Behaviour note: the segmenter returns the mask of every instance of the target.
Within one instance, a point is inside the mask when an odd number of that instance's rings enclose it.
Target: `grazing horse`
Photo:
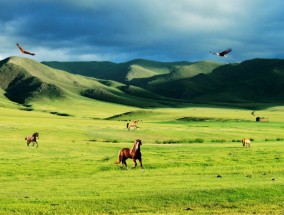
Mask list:
[[[126,161],[129,157],[130,158],[133,160],[134,164],[135,165],[131,168],[135,168],[137,165],[137,164],[136,160],[138,159],[140,163],[140,165],[143,171],[142,158],[141,152],[140,149],[141,144],[142,146],[142,141],[140,139],[136,139],[134,142],[134,145],[132,149],[126,148],[122,148],[119,152],[118,157],[118,161],[114,164],[119,164],[121,161],[122,165],[121,168],[122,168],[124,164],[127,168],[128,170],[128,167]]]
[[[244,138],[243,140],[242,138],[243,147],[247,147],[246,146],[250,148],[250,143],[251,143],[250,139],[246,138]]]
[[[32,145],[33,147],[36,142],[38,148],[37,138],[39,138],[39,134],[40,133],[36,132],[34,133],[30,136],[28,136],[24,139],[27,141],[27,145],[28,147],[31,142],[34,144]]]
[[[256,117],[256,121],[259,122],[268,122],[268,118],[264,117]]]
[[[139,121],[140,120],[136,120],[131,123],[127,123],[126,125],[126,129],[127,128],[129,132],[132,126],[133,127],[135,131],[138,127],[138,125],[137,125]]]

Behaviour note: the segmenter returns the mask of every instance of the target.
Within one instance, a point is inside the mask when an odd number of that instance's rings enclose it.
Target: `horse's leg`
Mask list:
[[[124,164],[128,170],[127,162],[126,164],[126,159],[124,158],[123,157],[121,162],[122,162],[121,170],[123,167]]]
[[[30,141],[27,141],[27,145],[29,148],[29,145]]]
[[[34,146],[36,141],[36,139],[34,137],[33,140],[30,141],[34,144],[31,146]]]
[[[137,165],[136,158],[132,158],[133,162],[134,162],[134,166],[131,168],[135,168]]]
[[[142,160],[142,158],[137,159],[139,160],[141,168],[143,169]]]
[[[34,142],[37,144],[36,148],[38,148],[38,142],[36,141]]]
[[[124,164],[124,160],[122,158],[121,163],[120,169],[121,168],[122,169]]]
[[[124,161],[125,167],[126,165],[127,171],[129,169],[126,162],[126,158]]]

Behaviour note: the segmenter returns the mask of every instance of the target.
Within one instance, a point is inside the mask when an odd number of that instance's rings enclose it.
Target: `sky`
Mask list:
[[[196,62],[206,60],[229,63],[240,62],[256,58],[273,58],[284,59],[284,0],[161,0],[0,0],[0,60],[13,56],[27,57],[39,61],[101,61],[124,62],[135,59],[145,59],[165,62],[182,61]],[[35,57],[21,54],[15,43],[20,43],[26,50],[36,53]],[[225,59],[210,53],[223,51],[228,48],[234,49]]]

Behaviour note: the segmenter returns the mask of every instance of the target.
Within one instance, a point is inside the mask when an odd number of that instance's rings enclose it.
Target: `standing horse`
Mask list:
[[[131,123],[127,123],[126,125],[126,129],[127,128],[129,132],[132,126],[133,127],[135,131],[138,127],[137,125],[139,121],[140,120],[136,120]]]
[[[256,117],[256,121],[259,122],[268,122],[268,118],[264,117]]]
[[[39,138],[39,134],[40,133],[36,132],[34,133],[30,136],[28,136],[24,139],[27,141],[27,145],[28,147],[31,142],[34,144],[32,145],[33,147],[36,142],[37,146],[36,149],[38,147],[37,138]]]
[[[135,165],[131,168],[135,168],[137,165],[137,164],[136,160],[138,159],[140,163],[140,165],[143,171],[142,159],[142,155],[140,149],[141,144],[142,146],[142,141],[140,139],[136,139],[134,142],[134,145],[132,149],[126,148],[121,149],[119,152],[118,157],[118,161],[114,164],[119,164],[121,162],[122,164],[121,169],[123,166],[124,165],[128,168],[126,161],[129,157],[130,158],[133,160],[134,164]]]
[[[247,147],[246,146],[250,148],[250,143],[251,143],[250,139],[246,138],[244,138],[243,140],[242,138],[243,147]]]

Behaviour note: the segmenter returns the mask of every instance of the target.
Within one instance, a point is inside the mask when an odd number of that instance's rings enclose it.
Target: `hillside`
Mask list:
[[[34,99],[38,97],[46,97],[51,99],[56,98],[60,98],[64,97],[64,93],[61,88],[52,83],[34,75],[32,71],[38,68],[30,69],[31,63],[27,60],[23,61],[18,58],[8,58],[0,62],[0,87],[5,91],[4,95],[11,100],[21,104],[25,103],[31,99]],[[24,66],[20,66],[21,63]]]
[[[79,101],[89,99],[140,107],[157,107],[176,104],[172,99],[165,99],[161,96],[155,94],[139,87],[132,86],[109,80],[102,80],[73,74],[60,70],[55,69],[27,58],[11,57],[4,60],[0,61],[0,87],[2,90],[4,96],[10,100],[22,104],[29,104],[29,103],[48,99],[49,100],[70,100],[71,103],[74,100]]]
[[[150,86],[161,85],[179,80],[187,79],[191,78],[200,74],[207,74],[211,73],[214,69],[219,67],[223,65],[224,64],[214,62],[204,61],[199,61],[201,62],[190,63],[186,63],[172,64],[169,68],[169,72],[167,73],[161,74],[146,78],[142,78],[138,77],[134,78],[129,82],[132,84],[137,84],[135,85],[146,86],[144,85]]]
[[[140,59],[118,64],[110,62],[48,62],[40,63],[26,58],[10,57],[0,62],[0,86],[2,90],[1,103],[5,102],[5,98],[21,104],[26,104],[44,99],[53,100],[83,100],[102,101],[143,108],[163,107],[172,106],[182,106],[186,103],[221,104],[233,106],[250,106],[254,103],[261,104],[284,103],[284,60],[270,59],[255,59],[233,64],[223,64],[205,61],[191,63],[187,62],[174,62],[170,63],[145,60]],[[81,76],[88,73],[91,77]],[[72,73],[66,72],[71,70]]]
[[[142,88],[147,91],[163,97],[174,99],[180,99],[183,101],[203,103],[249,103],[253,102],[264,103],[284,102],[283,86],[284,60],[270,59],[254,59],[242,62],[243,63],[226,64],[204,61],[192,63],[190,62],[175,62],[169,63],[144,60],[140,59],[118,64],[108,62],[75,62],[44,62],[44,64],[57,68],[63,68],[74,73],[85,75],[88,71],[88,76],[112,80]]]
[[[176,67],[188,66],[193,63],[187,62],[160,62],[140,59],[136,59],[128,62],[123,63],[103,62],[98,62],[94,61],[88,62],[59,62],[55,61],[49,62],[42,62],[42,64],[46,65],[53,68],[62,70],[67,71],[73,74],[77,74],[85,76],[92,77],[100,79],[111,80],[123,83],[126,83],[134,79],[148,78],[152,77],[171,73],[174,70],[176,70]]]
[[[183,99],[190,98],[194,101],[203,102],[218,102],[237,103],[256,102],[263,103],[284,102],[284,96],[283,92],[284,88],[284,60],[253,59],[253,60],[245,61],[239,64],[229,64],[218,67],[211,72],[213,73],[204,74],[200,74],[192,78],[185,79],[172,82],[151,87],[151,90],[156,93],[166,96],[172,96],[177,95]]]

